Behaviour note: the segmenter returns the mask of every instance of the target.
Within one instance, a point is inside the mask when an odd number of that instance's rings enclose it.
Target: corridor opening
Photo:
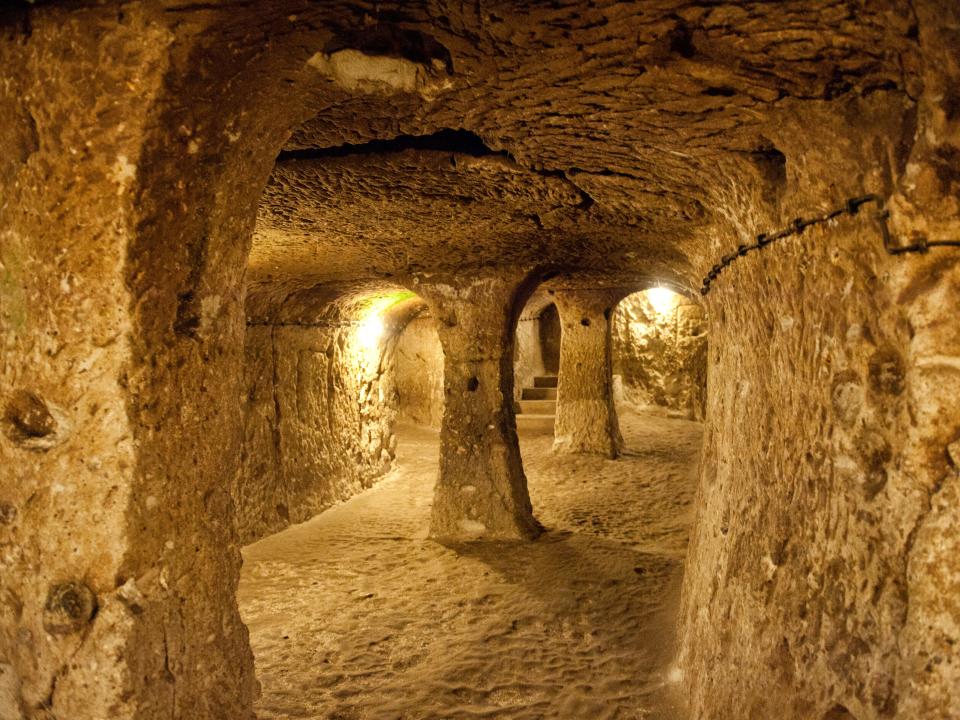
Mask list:
[[[555,304],[551,303],[540,312],[537,325],[544,375],[554,375],[559,374],[561,330],[559,315]]]
[[[551,437],[519,427],[525,474],[546,532],[537,541],[435,542],[429,536],[440,443],[435,419],[443,369],[442,350],[430,310],[423,310],[401,329],[393,350],[398,423],[395,468],[372,486],[310,519],[246,547],[238,601],[250,632],[263,694],[255,706],[261,720],[377,715],[436,719],[481,713],[519,720],[559,719],[612,713],[684,720],[684,704],[672,663],[680,568],[687,538],[700,436],[699,425],[680,419],[631,416],[623,427],[631,451],[614,464],[598,456],[556,456]]]
[[[702,422],[706,408],[707,316],[702,304],[691,295],[658,285],[637,291],[635,281],[618,290],[581,282],[576,290],[559,288],[555,281],[543,284],[528,300],[517,323],[514,365],[516,426],[554,435],[558,408],[576,417],[571,433],[581,436],[596,433],[594,442],[554,441],[558,451],[619,453],[620,441],[616,439],[616,419],[626,411],[659,412]],[[568,337],[562,332],[561,314],[557,308],[557,301],[566,305]],[[589,417],[593,427],[584,433],[577,424]],[[595,432],[606,423],[610,429],[606,432]],[[565,355],[567,366],[560,362]]]
[[[244,441],[241,454],[241,470],[232,489],[241,539],[247,543],[305,520],[368,487],[389,472],[394,463],[396,444],[397,391],[395,366],[397,341],[410,318],[422,311],[423,301],[406,289],[398,288],[356,293],[340,292],[321,298],[300,297],[305,312],[295,319],[251,316],[245,338],[245,391],[243,395]]]
[[[519,314],[515,332],[515,347],[513,364],[514,380],[514,411],[518,430],[553,433],[556,413],[557,390],[559,379],[561,328],[558,311],[548,294],[541,292],[534,292]]]
[[[280,556],[259,555],[243,572],[278,582],[263,592],[256,639],[309,668],[310,656],[287,652],[292,637],[337,651],[315,687],[331,689],[314,714],[362,715],[368,700],[399,716],[476,714],[560,718],[651,714],[645,681],[676,680],[695,718],[960,717],[960,635],[960,339],[956,309],[960,292],[959,4],[934,0],[895,3],[464,2],[19,0],[0,10],[0,549],[0,718],[247,720],[309,679],[294,670],[259,701],[252,650],[236,603],[243,541],[291,532]],[[443,353],[441,429],[391,440],[381,320],[364,315],[372,298],[406,291],[427,303]],[[617,360],[617,336],[668,345],[668,322],[613,311],[617,301],[655,281],[701,293],[709,323],[708,392],[637,353]],[[562,328],[555,399],[553,430],[531,435],[514,418],[516,317],[532,282],[551,277]],[[691,524],[678,623],[646,624],[677,566],[683,517]],[[326,572],[326,547],[342,550],[334,614],[294,603]],[[683,507],[680,473],[704,417],[693,510]],[[676,662],[651,662],[648,637],[677,626]],[[693,349],[702,333],[672,333]]]
[[[707,383],[707,314],[699,301],[665,287],[654,287],[627,295],[616,305],[611,322],[614,386],[617,407],[664,411],[677,416],[701,421],[705,418]]]

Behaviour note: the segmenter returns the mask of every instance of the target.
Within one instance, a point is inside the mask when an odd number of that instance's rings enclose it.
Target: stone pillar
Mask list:
[[[0,87],[0,145],[11,150],[0,159],[0,504],[0,719],[53,718],[92,720],[252,719],[257,688],[247,634],[234,599],[241,561],[229,489],[237,468],[241,435],[239,401],[243,340],[242,281],[257,199],[280,142],[257,113],[240,113],[236,97],[212,90],[221,102],[188,109],[178,98],[198,97],[194,87],[223,88],[191,62],[189,41],[175,45],[187,73],[171,70],[172,34],[150,7],[127,5],[120,22],[115,7],[62,8],[50,4],[30,10],[28,32],[7,24],[0,36],[0,66],[13,69]],[[218,50],[204,44],[205,59]]]
[[[431,536],[446,539],[511,539],[536,537],[541,528],[533,516],[521,460],[512,404],[513,392],[512,359],[515,294],[520,278],[489,275],[471,278],[432,278],[416,285],[416,291],[432,306],[444,355],[444,385],[445,405],[442,422],[439,477],[434,495]]]
[[[0,34],[0,65],[10,69],[0,87],[0,145],[9,149],[0,160],[0,400],[0,719],[19,720],[26,718],[133,718],[137,709],[129,690],[140,679],[131,674],[129,657],[142,615],[146,582],[125,573],[126,560],[136,544],[138,527],[131,522],[130,506],[148,501],[136,494],[138,458],[127,377],[134,362],[130,340],[134,314],[124,272],[128,246],[134,231],[132,194],[145,119],[141,108],[152,105],[164,73],[162,32],[133,8],[126,24],[108,24],[115,11],[66,14],[47,8],[32,13],[29,37]],[[102,97],[110,112],[95,110]],[[160,641],[146,651],[162,653]],[[71,62],[62,61],[67,47]]]
[[[619,455],[623,444],[613,399],[610,316],[619,296],[607,291],[557,291],[555,298],[562,325],[558,399],[555,426],[554,450],[563,453],[588,453],[604,455],[612,459]]]

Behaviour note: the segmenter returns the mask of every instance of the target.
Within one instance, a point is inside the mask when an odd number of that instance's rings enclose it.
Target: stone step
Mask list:
[[[519,413],[524,414],[532,414],[555,415],[557,402],[556,400],[520,400],[518,404],[519,406]]]
[[[536,414],[521,414],[516,416],[516,423],[518,431],[523,432],[548,432],[552,434],[554,432],[555,418],[553,415]]]
[[[521,400],[557,400],[557,388],[549,387],[536,387],[534,388],[526,387],[522,389]]]
[[[538,376],[534,378],[534,388],[554,388],[558,387],[558,376]]]

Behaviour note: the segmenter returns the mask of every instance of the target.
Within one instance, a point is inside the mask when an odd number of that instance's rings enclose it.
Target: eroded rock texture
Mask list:
[[[113,7],[70,12],[50,6],[37,18],[4,11],[0,37],[0,125],[6,149],[0,162],[0,344],[0,394],[4,427],[0,440],[0,660],[0,716],[7,718],[117,718],[182,716],[185,706],[199,716],[248,718],[255,689],[250,650],[233,600],[239,563],[227,486],[235,465],[223,459],[237,452],[237,342],[242,337],[223,315],[239,317],[237,297],[224,299],[203,330],[217,340],[196,342],[176,335],[168,299],[176,305],[176,287],[164,281],[179,265],[158,266],[134,249],[162,214],[166,237],[154,250],[176,243],[176,221],[156,210],[174,183],[152,182],[163,170],[144,156],[159,134],[153,100],[162,94],[175,36],[149,9],[134,4],[119,23]],[[189,172],[188,163],[178,160],[178,182]]]
[[[440,467],[433,504],[431,534],[439,538],[529,538],[539,533],[539,526],[533,516],[520,456],[513,410],[513,335],[522,276],[507,274],[476,273],[474,278],[426,277],[417,282],[418,291],[430,306],[444,354],[444,410],[441,430]]]
[[[624,401],[637,405],[658,405],[683,414],[692,419],[703,420],[706,408],[707,320],[702,306],[697,302],[668,290],[657,290],[652,294],[646,291],[629,295],[616,306],[611,323],[613,368],[615,380],[619,377],[618,391]]]
[[[623,445],[614,404],[613,387],[610,320],[613,308],[619,298],[617,293],[558,290],[554,295],[561,323],[560,367],[554,449],[562,453],[597,453],[612,458],[618,457]]]
[[[444,273],[426,292],[445,352],[445,412],[435,530],[440,535],[530,537],[535,531],[512,426],[511,341],[517,283],[535,269],[615,277],[616,286],[646,286],[659,279],[694,290],[718,258],[756,236],[869,191],[885,197],[896,241],[960,237],[958,8],[948,2],[592,2],[513,3],[411,2],[51,2],[7,5],[0,14],[0,677],[0,718],[251,718],[256,685],[246,633],[235,608],[240,539],[232,493],[242,468],[245,326],[309,325],[340,297],[383,292],[416,274]],[[959,715],[956,441],[960,439],[957,252],[887,256],[866,211],[741,259],[725,271],[706,300],[711,335],[705,451],[694,534],[687,562],[680,659],[695,718],[950,718]],[[280,389],[291,400],[314,377]]]
[[[693,690],[696,716],[880,717],[956,717],[957,655],[947,649],[957,644],[955,592],[959,568],[948,556],[958,517],[942,505],[957,477],[947,449],[958,433],[956,300],[958,257],[948,251],[910,257],[891,257],[877,247],[877,228],[866,218],[848,220],[750,260],[745,259],[711,295],[708,423],[698,514],[686,572],[682,662]],[[929,142],[943,152],[956,141],[956,131],[938,132],[929,124],[924,140],[901,146],[894,113],[885,117],[886,129],[853,128],[838,120],[816,128],[846,152],[829,156],[793,122],[781,145],[789,158],[803,143],[807,166],[834,169],[829,179],[806,175],[795,202],[810,204],[847,170],[884,167],[878,157],[899,155],[896,233],[907,238],[922,232],[956,235],[956,176],[942,171],[934,183],[909,179],[929,176]],[[736,687],[706,669],[718,667],[739,667]],[[930,545],[932,526],[946,532]]]
[[[699,512],[688,562],[683,662],[694,689],[700,715],[819,717],[836,704],[858,717],[955,717],[958,711],[952,688],[957,672],[953,643],[955,558],[948,558],[958,516],[945,508],[958,476],[946,450],[960,430],[956,413],[956,324],[945,319],[954,311],[930,298],[955,294],[959,277],[956,258],[926,258],[909,269],[878,250],[868,227],[856,225],[831,232],[832,251],[816,239],[737,269],[739,286],[720,289],[711,307],[724,320],[711,323],[710,398]],[[706,669],[734,663],[740,667],[736,687]],[[773,264],[778,280],[767,280]]]
[[[351,496],[391,469],[395,448],[393,426],[395,411],[391,338],[365,337],[354,324],[336,326],[248,326],[246,338],[246,374],[248,388],[244,412],[246,420],[242,470],[234,494],[241,540],[248,542],[293,523],[306,520],[336,502]]]

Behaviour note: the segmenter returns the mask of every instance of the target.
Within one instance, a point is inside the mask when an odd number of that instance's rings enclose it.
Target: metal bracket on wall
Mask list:
[[[741,244],[734,252],[723,256],[704,278],[700,292],[704,296],[708,294],[712,283],[722,271],[736,260],[755,250],[760,250],[774,242],[795,235],[801,235],[806,228],[826,223],[845,215],[853,216],[858,214],[861,206],[870,203],[875,203],[877,207],[876,219],[880,227],[884,248],[890,255],[899,255],[914,252],[925,252],[933,247],[960,247],[960,240],[931,240],[921,237],[909,245],[896,245],[888,226],[889,211],[885,208],[883,199],[875,193],[848,199],[843,205],[829,212],[808,218],[796,218],[788,227],[773,233],[761,233],[753,244]]]

